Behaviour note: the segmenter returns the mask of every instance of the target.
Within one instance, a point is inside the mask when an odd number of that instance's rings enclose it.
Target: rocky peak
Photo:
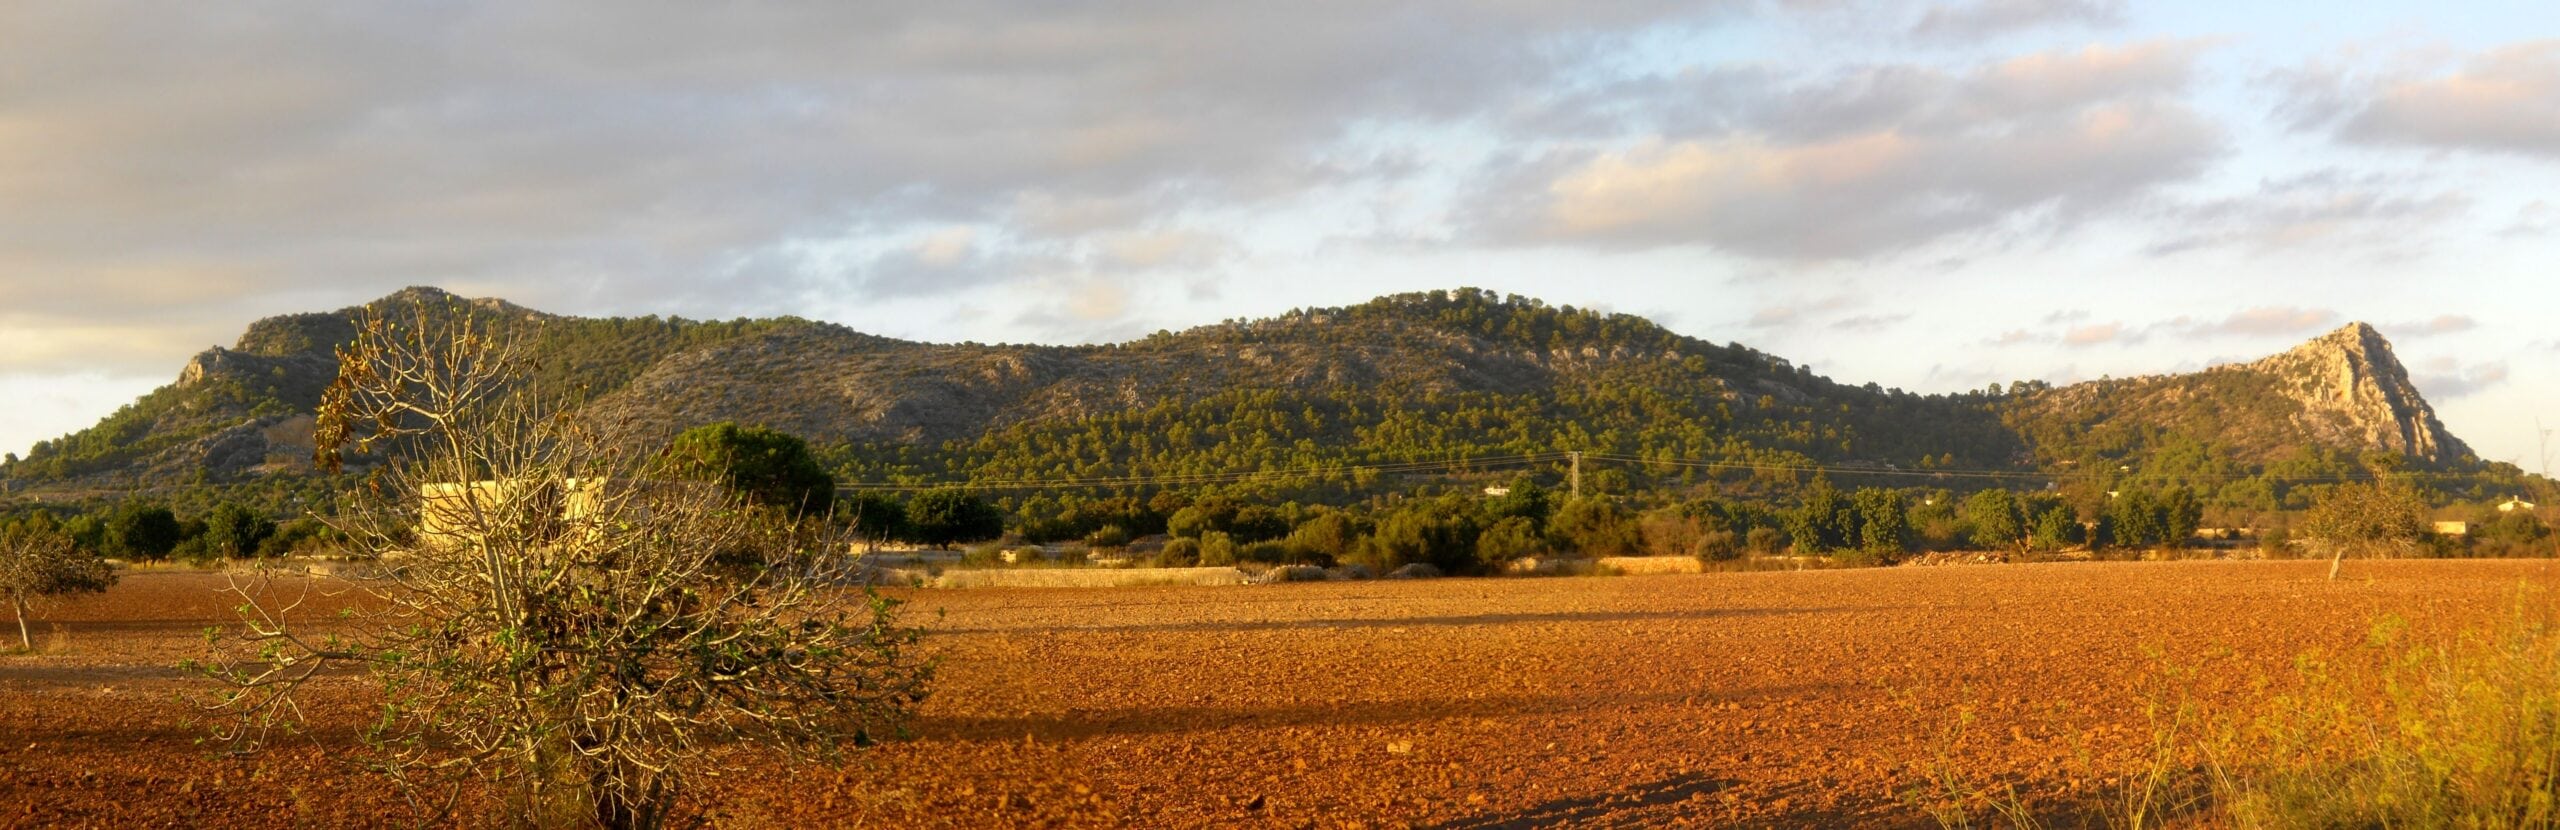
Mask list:
[[[2448,461],[2470,454],[2470,449],[2447,431],[2412,382],[2387,339],[2370,325],[2356,321],[2278,355],[2250,364],[2245,368],[2277,377],[2280,391],[2303,407],[2297,423],[2317,437],[2347,440],[2433,461]]]
[[[207,377],[219,374],[235,361],[236,352],[215,345],[192,358],[182,370],[176,382],[177,387],[182,389],[194,386],[204,381]]]
[[[429,286],[413,286],[404,288],[368,305],[378,308],[398,307],[412,304],[430,306],[449,304],[467,305],[487,312],[509,315],[540,316],[540,313],[500,298],[465,298],[440,288]]]

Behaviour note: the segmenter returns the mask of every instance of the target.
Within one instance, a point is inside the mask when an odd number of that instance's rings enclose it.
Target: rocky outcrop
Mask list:
[[[2288,351],[2247,365],[2244,369],[2278,378],[2278,391],[2302,407],[2293,422],[2313,440],[2331,445],[2379,448],[2435,463],[2471,456],[2471,449],[2448,431],[2414,385],[2386,339],[2372,327],[2358,321]]]

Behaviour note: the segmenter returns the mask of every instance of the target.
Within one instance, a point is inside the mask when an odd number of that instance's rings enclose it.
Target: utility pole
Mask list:
[[[1570,451],[1568,454],[1571,462],[1569,479],[1570,497],[1576,499],[1580,498],[1581,486],[1581,471],[1582,451]]]

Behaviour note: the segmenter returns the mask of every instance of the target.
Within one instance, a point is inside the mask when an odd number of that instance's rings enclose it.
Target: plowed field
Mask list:
[[[2350,648],[2387,612],[2435,633],[2511,611],[2521,584],[2550,587],[2560,576],[2551,562],[2349,562],[2346,580],[2325,581],[2326,562],[2090,563],[1630,577],[1329,583],[1185,588],[911,591],[908,621],[924,626],[942,673],[911,740],[872,750],[837,768],[757,762],[752,774],[709,781],[696,805],[713,826],[1811,826],[1927,824],[1899,795],[1939,769],[2018,786],[2033,801],[2058,803],[2106,788],[2105,773],[2145,748],[2166,666],[2206,669],[2173,692],[2208,702],[2246,702],[2257,676],[2280,677],[2304,650]],[[360,677],[326,680],[310,697],[311,736],[247,759],[211,756],[179,695],[203,687],[174,669],[229,612],[213,574],[133,573],[112,592],[57,606],[36,625],[39,654],[0,656],[0,826],[361,826],[405,824],[409,814],[395,789],[347,765],[365,709]]]

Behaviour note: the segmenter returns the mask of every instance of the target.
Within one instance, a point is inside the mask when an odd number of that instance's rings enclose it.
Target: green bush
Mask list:
[[[1300,559],[1289,546],[1280,542],[1265,540],[1250,543],[1242,546],[1237,555],[1240,560],[1260,564],[1284,564],[1293,562]]]
[[[1530,519],[1520,516],[1511,516],[1500,520],[1480,534],[1476,543],[1477,559],[1489,563],[1501,563],[1546,552],[1547,548]]]
[[[1743,553],[1743,542],[1731,530],[1720,530],[1707,533],[1699,538],[1695,550],[1699,558],[1711,561],[1727,561],[1739,558]],[[1765,528],[1756,528],[1754,532],[1769,530]]]
[[[1201,566],[1212,567],[1224,567],[1237,565],[1240,551],[1238,546],[1230,535],[1221,531],[1208,531],[1201,534],[1198,541],[1199,549],[1198,561]]]
[[[1753,527],[1746,534],[1744,540],[1747,550],[1756,555],[1774,555],[1786,547],[1787,541],[1783,533],[1776,528],[1768,527]]]
[[[1189,538],[1173,538],[1166,542],[1157,555],[1157,562],[1160,567],[1193,567],[1201,564],[1201,545],[1198,540]]]
[[[1087,535],[1084,540],[1088,546],[1095,548],[1115,549],[1127,546],[1131,540],[1129,532],[1117,524],[1104,526]]]

